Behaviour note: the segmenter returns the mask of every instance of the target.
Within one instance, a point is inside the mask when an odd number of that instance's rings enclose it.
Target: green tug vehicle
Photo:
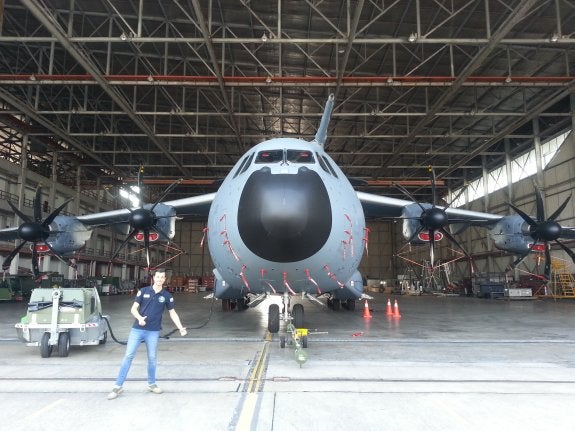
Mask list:
[[[70,288],[53,287],[55,288],[37,288],[32,291],[26,316],[22,317],[21,322],[15,325],[18,337],[22,341],[28,346],[39,346],[42,359],[51,356],[53,348],[56,347],[60,357],[68,357],[71,345],[83,346],[105,344],[107,339],[107,322],[108,316],[103,316],[100,299],[96,287]]]

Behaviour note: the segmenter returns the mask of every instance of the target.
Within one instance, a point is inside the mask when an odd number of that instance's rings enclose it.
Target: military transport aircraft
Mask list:
[[[153,231],[166,240],[174,237],[176,217],[209,210],[207,236],[209,249],[215,268],[214,294],[227,309],[232,304],[241,309],[258,304],[269,294],[278,294],[283,296],[283,310],[276,304],[269,305],[268,328],[272,333],[278,332],[280,320],[293,319],[295,327],[303,327],[304,305],[297,303],[290,311],[290,298],[298,293],[314,301],[324,294],[331,309],[338,309],[342,304],[348,309],[354,309],[356,300],[363,295],[362,277],[358,268],[369,239],[364,216],[402,219],[404,237],[411,242],[429,242],[431,252],[435,242],[443,237],[462,248],[446,228],[451,224],[483,226],[490,230],[497,248],[519,255],[515,265],[538,243],[544,246],[548,266],[550,261],[548,242],[554,241],[575,260],[575,254],[557,239],[563,236],[574,237],[572,229],[561,227],[555,220],[566,205],[567,200],[546,220],[541,196],[537,193],[537,215],[534,219],[513,206],[518,215],[505,216],[445,207],[355,191],[345,175],[325,151],[328,125],[335,97],[330,95],[314,140],[310,142],[292,138],[274,138],[254,146],[236,163],[216,193],[145,205],[140,208],[116,210],[74,217],[59,215],[60,207],[42,221],[39,209],[35,208],[34,219],[30,219],[13,207],[14,211],[25,221],[19,227],[0,230],[0,240],[24,240],[6,259],[3,266],[7,268],[24,243],[46,244],[54,254],[61,257],[80,249],[89,238],[93,227],[105,225],[121,225],[129,227],[128,239],[143,232],[147,253],[149,247],[148,236]]]

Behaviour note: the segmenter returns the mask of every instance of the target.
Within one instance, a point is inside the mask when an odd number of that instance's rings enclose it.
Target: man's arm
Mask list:
[[[181,336],[185,336],[187,333],[186,329],[183,326],[180,321],[180,319],[175,309],[172,309],[168,311],[171,319],[175,325],[179,330]]]
[[[140,326],[145,326],[146,322],[145,320],[147,316],[141,316],[139,312],[139,308],[140,304],[138,302],[134,302],[131,308],[131,314],[137,319]]]

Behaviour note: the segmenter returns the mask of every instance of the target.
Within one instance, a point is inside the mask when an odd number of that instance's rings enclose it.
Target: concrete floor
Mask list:
[[[146,393],[146,355],[143,346],[135,360],[121,396],[110,402],[105,398],[113,384],[125,347],[110,340],[103,346],[73,347],[68,358],[40,358],[39,348],[27,347],[16,340],[13,324],[25,313],[26,303],[0,303],[0,369],[2,408],[2,429],[17,430],[107,429],[232,430],[328,430],[353,428],[359,430],[575,430],[575,302],[544,300],[510,301],[455,297],[398,297],[401,319],[385,317],[386,296],[376,294],[369,304],[373,318],[363,319],[363,305],[353,312],[330,310],[304,300],[309,337],[308,361],[300,368],[293,358],[294,348],[280,349],[277,335],[266,342],[267,308],[273,298],[248,311],[222,313],[220,302],[216,300],[209,324],[180,339],[179,334],[159,344],[158,383],[166,392],[161,395]],[[175,294],[177,310],[186,327],[199,326],[210,316],[211,302],[199,294]],[[129,314],[132,296],[102,297],[104,312],[110,315],[116,337],[125,341],[132,320]],[[166,332],[174,328],[166,315],[163,326]]]

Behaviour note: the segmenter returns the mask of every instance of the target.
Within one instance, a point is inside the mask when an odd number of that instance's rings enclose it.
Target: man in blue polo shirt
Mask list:
[[[108,395],[108,399],[116,399],[121,392],[133,359],[140,344],[145,341],[148,358],[148,390],[156,394],[160,394],[164,391],[157,386],[155,381],[156,367],[156,357],[159,337],[164,309],[168,309],[170,317],[183,337],[188,333],[181,323],[179,317],[174,308],[174,301],[172,295],[163,289],[163,285],[166,279],[166,275],[164,269],[156,269],[153,279],[153,285],[144,287],[138,291],[135,301],[131,308],[131,313],[136,319],[130,332],[126,348],[126,352],[114,388]]]

